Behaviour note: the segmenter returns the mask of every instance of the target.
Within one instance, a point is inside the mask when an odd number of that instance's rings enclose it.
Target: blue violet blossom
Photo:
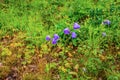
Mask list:
[[[52,44],[57,44],[57,40],[53,38],[52,40]]]
[[[54,34],[54,39],[57,40],[59,39],[59,35],[58,34]]]
[[[72,38],[76,38],[77,36],[78,35],[74,32],[72,32],[71,36]]]
[[[73,28],[75,29],[79,29],[80,27],[80,25],[78,23],[74,23]]]
[[[65,28],[64,30],[64,34],[70,34],[70,32],[69,28]]]
[[[47,41],[51,41],[49,40],[51,39],[49,35],[47,35],[46,38]]]
[[[103,23],[105,25],[110,25],[111,23],[111,21],[109,20],[104,20]]]

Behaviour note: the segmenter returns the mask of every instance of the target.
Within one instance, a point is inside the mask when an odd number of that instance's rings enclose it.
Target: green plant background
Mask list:
[[[120,78],[120,0],[1,0],[0,3],[0,45],[0,63],[4,64],[0,70],[0,79],[6,79],[12,76],[9,76],[12,70],[11,67],[17,66],[16,67],[18,70],[16,80],[22,79],[25,80],[119,80]],[[46,34],[52,37],[56,33],[60,36],[60,40],[58,41],[57,45],[53,45],[49,42],[45,41]],[[67,26],[71,31],[75,31],[77,34],[77,39],[70,39],[70,35],[68,36],[64,35],[63,31]],[[45,68],[44,74],[41,74],[40,70],[44,64],[42,66],[40,61],[44,58],[47,62]],[[73,30],[73,25],[76,21],[82,27],[78,30]],[[34,72],[27,70],[29,67],[29,65],[35,65],[38,69]],[[103,25],[102,22],[107,19],[111,21],[111,25]],[[105,31],[106,35],[104,38],[102,35]],[[26,65],[25,72],[23,69]],[[39,75],[43,75],[42,79]],[[36,75],[33,74],[36,73]]]

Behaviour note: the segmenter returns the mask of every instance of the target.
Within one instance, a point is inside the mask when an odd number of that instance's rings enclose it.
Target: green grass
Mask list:
[[[0,54],[0,63],[2,63],[2,66],[0,66],[0,79],[6,79],[10,77],[19,80],[19,79],[26,80],[30,79],[33,80],[100,80],[120,80],[120,1],[118,0],[60,0],[57,1],[53,0],[1,0],[0,3]],[[60,39],[56,45],[52,45],[50,41],[45,41],[46,35],[50,35],[52,38],[56,32],[60,37]],[[63,31],[67,26],[71,31],[75,31],[77,34],[77,39],[71,39],[71,35],[64,35]],[[74,30],[72,25],[76,22],[79,23],[81,27],[79,30]],[[112,23],[108,26],[101,23],[107,19]],[[104,38],[102,35],[105,31],[106,35]],[[12,76],[16,73],[15,77]],[[34,67],[29,67],[32,65]],[[33,74],[36,73],[36,75]]]

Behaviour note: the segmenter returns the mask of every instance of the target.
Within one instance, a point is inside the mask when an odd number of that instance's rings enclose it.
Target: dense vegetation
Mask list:
[[[0,0],[0,80],[120,80],[120,0]]]

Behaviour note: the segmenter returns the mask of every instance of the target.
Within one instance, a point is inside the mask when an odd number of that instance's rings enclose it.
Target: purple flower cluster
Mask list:
[[[59,35],[58,34],[54,34],[54,37],[52,39],[52,44],[57,44],[57,42],[59,39]],[[47,35],[46,38],[47,41],[50,41],[51,39],[49,35]]]
[[[69,28],[65,28],[64,30],[64,34],[66,34],[66,35],[70,34],[70,32]],[[76,38],[77,36],[78,35],[74,32],[72,32],[71,35],[72,38]]]
[[[71,34],[72,39],[73,38],[76,38],[77,36],[78,35],[74,32],[70,33],[72,32],[70,32],[70,29],[69,28],[65,28],[63,32],[64,32],[64,34],[68,35],[68,34],[72,33]],[[80,28],[80,25],[78,23],[74,23],[73,28],[74,30],[75,28],[75,30]]]
[[[57,42],[59,39],[60,38],[58,34],[54,34],[53,38],[51,39],[52,38],[48,35],[46,36],[46,40],[49,41],[51,40],[52,42],[52,44],[57,44]],[[77,36],[78,35],[74,32],[71,32],[69,28],[65,28],[63,31],[65,35],[67,35],[71,34],[72,39],[73,38],[76,38]],[[75,30],[80,28],[80,25],[78,23],[74,23],[73,28]]]
[[[52,42],[52,44],[57,44],[57,42],[59,39],[60,38],[58,34],[54,34],[53,38],[51,39],[52,38],[48,35],[46,36],[46,40],[49,41],[51,40]],[[63,31],[65,35],[67,35],[71,34],[71,37],[72,39],[77,37],[77,36],[76,32],[71,32],[69,28],[68,27],[63,30]],[[74,23],[73,28],[75,30],[80,28],[80,25],[78,23]],[[105,25],[110,25],[111,23],[111,21],[107,20],[105,20],[101,23]],[[105,37],[106,35],[105,31],[104,33],[103,31],[102,36]]]

